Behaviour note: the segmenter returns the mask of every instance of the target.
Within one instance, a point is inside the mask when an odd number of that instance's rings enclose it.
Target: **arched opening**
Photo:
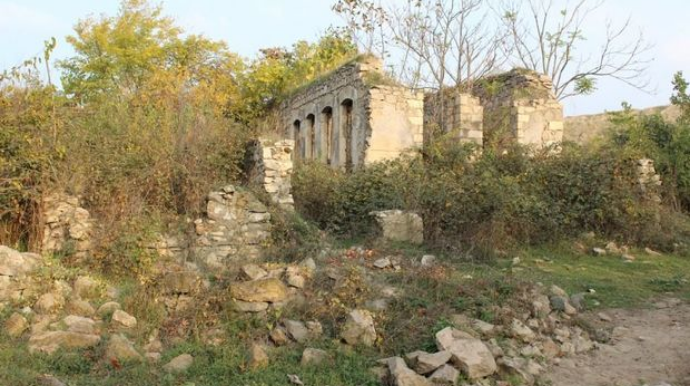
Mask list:
[[[331,165],[332,161],[333,153],[333,144],[334,140],[333,135],[333,108],[329,106],[322,109],[322,119],[321,119],[323,127],[321,132],[322,136],[322,149],[324,150],[325,160],[328,165]]]
[[[310,113],[306,118],[307,126],[307,130],[305,134],[306,140],[306,158],[310,160],[314,160],[317,153],[316,150],[315,115]]]
[[[293,124],[293,138],[295,142],[295,152],[294,150],[295,158],[294,156],[296,162],[302,159],[304,154],[302,134],[301,131],[301,123],[299,120],[295,120]]]
[[[345,99],[341,104],[341,127],[345,142],[345,168],[347,172],[351,172],[353,168],[353,107],[354,105],[352,99]]]

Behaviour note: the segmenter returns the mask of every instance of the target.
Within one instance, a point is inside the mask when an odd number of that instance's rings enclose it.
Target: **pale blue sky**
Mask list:
[[[260,47],[287,46],[300,39],[314,40],[327,26],[340,24],[340,20],[331,10],[332,0],[251,0],[247,1],[189,0],[168,0],[162,2],[166,13],[176,19],[187,31],[226,41],[231,49],[247,57],[252,57]],[[597,90],[593,95],[567,99],[564,104],[568,115],[600,112],[619,108],[622,101],[629,101],[635,108],[667,104],[671,91],[670,81],[675,70],[683,70],[690,78],[690,23],[686,20],[690,12],[690,0],[609,0],[592,21],[591,28],[598,29],[607,17],[619,22],[632,15],[633,23],[643,31],[647,39],[654,44],[651,55],[654,59],[650,66],[649,73],[654,92],[648,94],[614,81],[600,81]],[[55,56],[60,58],[70,56],[70,50],[64,40],[77,20],[88,15],[115,14],[119,4],[119,0],[0,0],[0,69],[5,69],[41,52],[43,41],[54,35],[59,40]]]

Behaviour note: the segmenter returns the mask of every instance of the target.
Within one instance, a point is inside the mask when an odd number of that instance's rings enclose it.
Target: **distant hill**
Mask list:
[[[611,126],[609,119],[609,112],[600,114],[565,117],[563,140],[572,141],[579,143],[586,143],[605,133]],[[679,110],[677,106],[667,105],[648,108],[635,111],[642,115],[647,115],[660,114],[666,120],[674,121],[679,115]]]

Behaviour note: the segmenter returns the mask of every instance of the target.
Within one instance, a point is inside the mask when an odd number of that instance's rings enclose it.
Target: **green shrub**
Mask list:
[[[439,142],[440,149],[427,149],[426,160],[419,158],[405,159],[373,165],[348,175],[321,165],[304,165],[297,170],[294,182],[294,192],[298,210],[322,228],[349,236],[371,234],[373,220],[369,213],[374,210],[403,209],[416,211],[423,216],[425,228],[425,242],[432,247],[460,252],[475,258],[491,257],[496,251],[505,251],[517,245],[546,243],[579,236],[584,232],[593,231],[622,242],[642,244],[670,251],[679,240],[688,235],[686,218],[644,200],[635,185],[635,156],[604,149],[590,149],[565,144],[559,154],[553,154],[549,149],[539,152],[520,147],[509,148],[499,154],[489,151],[480,156],[475,148]]]

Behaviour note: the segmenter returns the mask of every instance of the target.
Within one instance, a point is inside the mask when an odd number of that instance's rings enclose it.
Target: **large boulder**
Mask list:
[[[288,296],[288,289],[279,279],[273,278],[264,279],[245,282],[233,283],[230,288],[231,294],[234,299],[247,302],[271,302],[269,303],[284,301]]]
[[[341,338],[347,343],[352,345],[359,344],[367,346],[373,346],[377,337],[373,317],[369,311],[365,310],[354,310],[350,312],[340,334]]]
[[[381,229],[383,237],[388,240],[408,242],[415,244],[419,244],[423,243],[423,220],[418,214],[411,212],[407,212],[399,210],[381,211],[371,212]]]

